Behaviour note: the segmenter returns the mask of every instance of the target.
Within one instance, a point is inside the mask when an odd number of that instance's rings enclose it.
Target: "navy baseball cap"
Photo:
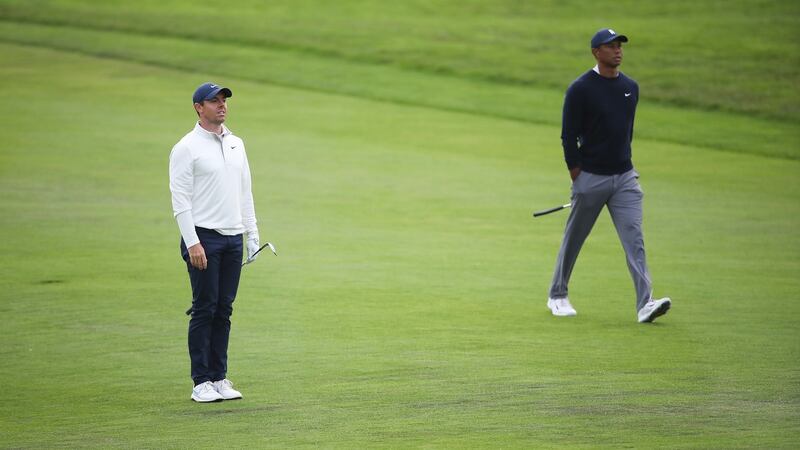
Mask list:
[[[591,42],[591,48],[598,48],[600,45],[607,44],[613,41],[618,40],[622,42],[628,42],[628,38],[624,35],[617,34],[613,29],[605,28],[600,30],[592,37]]]
[[[200,103],[205,100],[209,100],[215,97],[217,94],[222,93],[227,98],[232,96],[232,91],[225,87],[223,87],[211,82],[207,82],[199,86],[194,93],[193,98],[193,103]]]

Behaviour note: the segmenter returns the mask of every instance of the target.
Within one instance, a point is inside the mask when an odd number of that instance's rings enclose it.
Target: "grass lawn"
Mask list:
[[[0,116],[8,128],[0,152],[0,289],[0,374],[13,394],[0,409],[0,447],[251,448],[263,447],[762,448],[793,448],[800,439],[800,342],[797,325],[800,260],[800,160],[791,154],[715,146],[694,146],[653,133],[634,140],[634,158],[645,193],[645,234],[656,295],[673,297],[673,311],[653,325],[637,325],[632,287],[612,224],[604,213],[583,250],[570,287],[577,318],[554,319],[544,305],[566,212],[532,220],[530,212],[565,202],[570,188],[560,149],[558,122],[498,113],[504,102],[487,100],[488,113],[467,102],[471,86],[479,86],[487,99],[516,88],[469,76],[452,78],[455,88],[426,103],[410,86],[440,87],[447,79],[390,66],[375,72],[404,86],[396,98],[351,91],[353,81],[331,86],[314,70],[282,83],[217,70],[190,70],[190,53],[172,53],[179,40],[162,40],[176,64],[147,60],[145,54],[101,54],[102,43],[67,34],[58,46],[45,24],[15,23],[0,19],[0,79],[15,89]],[[247,144],[262,239],[276,243],[280,257],[267,254],[245,268],[233,318],[229,374],[246,399],[202,406],[191,402],[186,333],[190,286],[178,252],[179,235],[171,213],[166,163],[170,148],[194,123],[189,98],[196,85],[211,78],[233,89],[228,124]],[[641,126],[656,129],[659,117],[675,125],[686,117],[706,117],[703,138],[711,141],[719,129],[740,129],[749,143],[772,133],[784,143],[797,141],[790,121],[679,107],[668,101],[640,105],[652,114]],[[369,69],[361,60],[341,60],[342,73]],[[543,105],[555,105],[561,92],[542,85],[529,87],[549,94]],[[287,64],[315,56],[288,52]],[[15,27],[28,27],[32,34],[14,37]],[[81,2],[41,2],[71,7]]]
[[[541,86],[561,91],[587,64],[590,33],[608,25],[631,36],[626,69],[645,85],[647,98],[682,106],[737,112],[795,122],[800,121],[800,95],[796,88],[800,75],[800,3],[791,0],[702,2],[687,0],[665,2],[628,0],[567,2],[500,0],[408,0],[387,3],[381,0],[339,0],[335,2],[312,0],[236,0],[221,8],[185,0],[108,0],[101,2],[90,0],[0,0],[0,21],[141,34],[212,44],[236,44],[234,54],[252,47],[278,49],[348,61],[395,66],[430,73],[510,85]],[[26,39],[24,34],[3,39]]]

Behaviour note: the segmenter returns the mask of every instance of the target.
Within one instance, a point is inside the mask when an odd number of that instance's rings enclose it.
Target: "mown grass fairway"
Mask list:
[[[796,119],[789,113],[774,122],[764,110],[755,115],[678,107],[679,100],[640,104],[645,137],[634,140],[634,158],[645,192],[645,234],[657,296],[670,295],[676,304],[668,316],[652,325],[636,324],[632,286],[612,224],[603,214],[579,259],[569,293],[580,315],[572,320],[552,318],[544,303],[566,212],[533,220],[530,212],[566,201],[570,186],[560,152],[558,119],[561,91],[544,85],[512,86],[477,77],[431,75],[353,58],[289,51],[276,69],[268,59],[250,61],[257,77],[205,65],[196,42],[134,34],[113,53],[93,32],[123,41],[118,32],[72,10],[79,2],[39,2],[42,12],[95,31],[39,22],[14,1],[0,3],[0,74],[11,102],[0,113],[6,132],[0,148],[0,316],[0,374],[8,391],[0,411],[0,447],[251,448],[267,447],[754,448],[793,448],[800,439],[800,342],[797,324],[800,263],[800,190]],[[171,215],[166,166],[170,148],[194,123],[189,98],[196,85],[211,78],[233,88],[228,125],[247,143],[262,239],[276,242],[280,256],[264,255],[245,269],[233,319],[229,374],[246,399],[204,406],[190,402],[186,332],[190,286],[178,252],[179,233]],[[534,114],[506,100],[527,89],[544,93]],[[394,83],[366,88],[344,75],[356,73]],[[677,125],[686,117],[704,118],[703,126],[687,130]],[[156,41],[164,44],[161,60],[141,51]],[[180,15],[189,3],[171,2],[163,14]],[[784,149],[759,144],[759,135],[786,144]],[[239,48],[236,42],[214,42],[216,52]],[[658,120],[671,124],[669,136],[659,135]],[[486,100],[485,111],[470,98],[473,91]],[[281,67],[302,68],[307,57],[311,70],[300,74]],[[130,31],[135,26],[121,16],[117,27]],[[415,86],[438,95],[422,99]],[[688,145],[694,137],[714,146]],[[343,78],[325,78],[335,68]]]

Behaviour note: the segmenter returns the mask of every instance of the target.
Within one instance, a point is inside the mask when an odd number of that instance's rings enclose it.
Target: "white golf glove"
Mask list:
[[[260,246],[259,243],[259,236],[257,233],[248,234],[248,236],[246,243],[247,254],[247,258],[244,264],[248,264],[256,259],[259,256],[255,254],[258,250]]]

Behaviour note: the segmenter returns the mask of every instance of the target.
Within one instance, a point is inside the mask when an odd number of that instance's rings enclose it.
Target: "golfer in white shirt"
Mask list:
[[[193,105],[199,119],[193,130],[184,136],[173,148],[170,155],[169,173],[173,210],[182,236],[181,245],[182,256],[187,265],[193,296],[188,336],[188,344],[191,363],[191,376],[194,382],[191,399],[198,402],[210,402],[242,398],[241,393],[233,389],[232,384],[227,378],[227,352],[233,303],[237,293],[243,257],[243,235],[245,235],[249,263],[259,247],[259,238],[251,189],[251,175],[243,141],[231,133],[224,124],[227,114],[227,99],[233,95],[231,90],[212,83],[205,83],[198,87],[193,96]]]

